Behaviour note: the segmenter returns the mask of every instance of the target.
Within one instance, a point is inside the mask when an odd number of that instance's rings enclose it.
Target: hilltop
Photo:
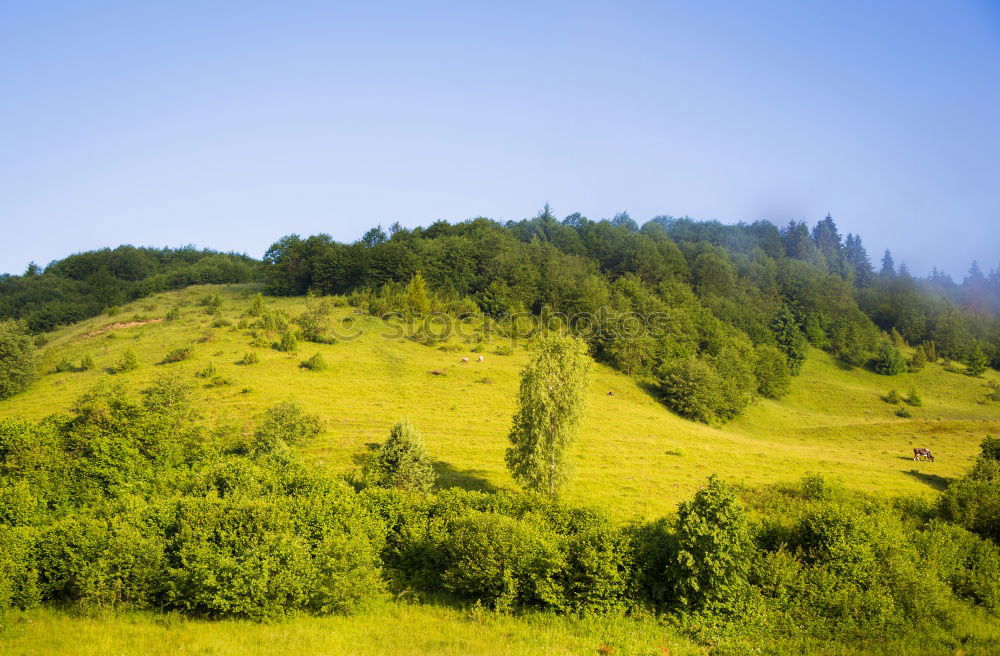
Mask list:
[[[46,334],[43,371],[51,372],[60,361],[76,362],[90,354],[97,365],[94,370],[47,373],[30,390],[0,403],[0,417],[36,418],[68,409],[76,398],[100,381],[144,382],[168,370],[198,383],[197,398],[210,418],[249,425],[260,411],[279,400],[294,399],[324,420],[323,433],[301,447],[307,457],[337,472],[352,471],[398,418],[407,417],[421,430],[440,475],[440,485],[486,490],[516,488],[502,462],[520,371],[530,356],[523,341],[504,354],[510,342],[500,337],[486,343],[481,364],[472,344],[456,337],[430,347],[397,335],[396,327],[349,306],[334,309],[336,320],[351,323],[359,338],[330,344],[300,342],[296,354],[253,345],[249,330],[237,327],[258,287],[246,284],[201,286],[160,294],[122,306],[113,316],[101,315]],[[852,489],[878,492],[929,494],[969,469],[984,434],[1000,432],[996,403],[983,403],[986,381],[998,379],[994,371],[977,380],[932,363],[920,372],[887,377],[841,365],[831,354],[811,348],[801,373],[786,398],[758,401],[736,420],[723,425],[706,425],[683,419],[662,405],[650,384],[600,364],[588,395],[585,419],[572,458],[575,470],[566,497],[573,503],[602,506],[623,517],[663,515],[693,493],[713,471],[728,480],[754,485],[794,481],[807,472],[822,473]],[[890,390],[918,390],[924,402],[906,419],[895,416],[896,407],[880,399]],[[267,305],[295,316],[305,309],[306,298],[267,298]],[[141,365],[134,371],[113,375],[105,371],[131,347]],[[330,364],[326,371],[309,371],[298,364],[318,352]],[[929,447],[937,456],[935,463],[911,462],[912,447]],[[171,350],[190,347],[190,359],[158,365]],[[222,304],[208,313],[203,299],[218,294]],[[260,357],[257,364],[237,364],[251,350]],[[214,380],[194,376],[210,365]]]

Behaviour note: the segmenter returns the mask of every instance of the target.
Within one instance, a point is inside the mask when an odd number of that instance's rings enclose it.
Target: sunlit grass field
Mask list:
[[[0,616],[0,652],[7,656],[62,654],[77,656],[105,656],[115,654],[134,654],[146,656],[174,656],[180,654],[224,656],[258,656],[275,653],[284,656],[344,656],[423,655],[448,656],[485,655],[534,656],[540,654],[598,654],[602,645],[617,655],[669,654],[673,656],[703,654],[707,651],[652,620],[629,619],[617,616],[570,617],[538,612],[519,616],[463,611],[438,606],[391,603],[356,616],[304,617],[267,625],[245,621],[196,621],[173,615],[132,614],[83,617],[44,609]]]
[[[486,343],[481,364],[472,350],[477,338],[456,336],[443,345],[426,346],[401,336],[397,328],[348,307],[334,312],[358,338],[327,345],[300,342],[295,355],[250,346],[251,337],[235,326],[257,288],[250,286],[193,287],[132,303],[113,317],[100,316],[50,334],[45,357],[46,372],[65,356],[75,363],[89,353],[98,365],[93,371],[46,374],[30,391],[0,403],[0,415],[36,418],[69,408],[78,396],[103,378],[139,385],[164,372],[177,372],[199,385],[197,392],[210,418],[252,426],[258,412],[276,402],[293,398],[324,419],[325,431],[304,449],[308,457],[339,472],[351,471],[399,418],[408,418],[417,426],[436,461],[441,485],[480,489],[515,488],[503,464],[507,430],[514,407],[519,372],[530,356],[526,343],[517,344],[510,355],[496,354],[509,340],[498,338]],[[759,401],[735,422],[713,428],[681,419],[658,402],[651,386],[603,366],[596,366],[584,421],[572,455],[574,473],[565,496],[570,503],[602,506],[622,518],[651,517],[669,513],[712,473],[751,485],[790,481],[808,472],[822,472],[852,489],[896,493],[929,494],[969,468],[984,434],[1000,432],[1000,404],[983,401],[986,383],[932,364],[920,373],[888,377],[841,367],[828,354],[812,349],[801,375],[794,379],[792,393],[780,401]],[[881,397],[892,387],[904,395],[913,387],[924,401],[904,420]],[[114,375],[106,371],[128,347],[136,352],[141,366],[136,371]],[[229,384],[210,388],[193,375],[211,362]],[[268,304],[296,315],[304,309],[304,299],[268,299]],[[180,363],[158,364],[171,349],[192,346],[193,357]],[[218,315],[209,315],[197,301],[216,292],[225,299]],[[318,373],[299,367],[301,361],[320,352],[331,367]],[[934,463],[911,461],[912,447],[929,447],[937,458]],[[153,321],[177,305],[181,316],[174,321]],[[250,350],[261,359],[251,366],[236,364]],[[219,317],[233,321],[233,326],[211,327]],[[138,325],[107,329],[108,325],[144,321]]]

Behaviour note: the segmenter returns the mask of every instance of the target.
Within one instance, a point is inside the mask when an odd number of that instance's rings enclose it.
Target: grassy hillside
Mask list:
[[[389,325],[348,308],[337,309],[338,318],[354,321],[360,337],[326,346],[300,342],[296,355],[250,346],[251,338],[235,326],[256,288],[245,285],[197,287],[166,293],[125,306],[118,315],[94,318],[48,334],[46,372],[64,358],[76,362],[89,353],[97,363],[96,370],[45,375],[30,391],[0,403],[0,416],[40,417],[69,407],[76,397],[103,378],[143,382],[164,371],[181,371],[199,383],[205,410],[216,418],[251,424],[256,413],[274,402],[293,398],[325,419],[325,432],[305,448],[310,457],[340,472],[352,469],[374,443],[383,441],[395,419],[407,416],[420,430],[437,463],[442,485],[482,489],[515,487],[502,462],[519,373],[530,354],[519,344],[509,356],[496,354],[501,341],[491,341],[480,364],[466,342],[456,337],[444,347],[429,347],[394,335]],[[852,489],[928,493],[968,469],[984,433],[1000,432],[1000,406],[982,403],[985,383],[931,364],[922,372],[888,378],[857,369],[846,370],[827,354],[813,349],[790,395],[781,401],[760,401],[738,420],[721,427],[709,427],[679,418],[657,402],[648,386],[604,366],[598,366],[589,395],[587,414],[573,456],[576,471],[566,493],[570,502],[605,506],[622,516],[652,516],[670,512],[714,471],[731,480],[754,484],[792,480],[809,471],[826,473]],[[903,394],[915,387],[924,399],[910,419],[901,419],[880,397],[893,387]],[[111,375],[106,371],[128,347],[137,353],[141,367],[133,372]],[[227,384],[212,387],[193,375],[211,363]],[[187,346],[194,350],[191,359],[178,363],[157,365],[170,350]],[[320,352],[331,368],[316,373],[298,367],[300,361]],[[269,304],[296,314],[305,307],[302,299],[268,299]],[[224,299],[218,314],[210,315],[197,301],[216,292]],[[910,458],[914,446],[930,447],[938,461],[914,464]],[[259,363],[247,366],[236,363],[250,350],[259,354]],[[161,320],[176,306],[181,315],[173,321]],[[221,318],[234,324],[212,327]]]

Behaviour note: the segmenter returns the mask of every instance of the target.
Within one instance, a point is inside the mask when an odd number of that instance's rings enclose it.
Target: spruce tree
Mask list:
[[[383,487],[424,492],[430,492],[437,480],[430,457],[417,430],[407,420],[401,420],[394,425],[386,442],[380,446],[377,452],[366,464],[363,474],[364,481],[368,484]]]
[[[882,261],[880,276],[885,277],[894,277],[896,272],[893,258],[889,249],[886,249],[883,256]]]
[[[932,363],[936,363],[938,359],[938,356],[935,342],[932,340],[928,340],[923,343],[923,345],[926,356],[928,362]]]
[[[978,344],[973,344],[968,350],[962,362],[966,365],[965,373],[970,376],[979,377],[984,373],[989,362],[989,358]]]

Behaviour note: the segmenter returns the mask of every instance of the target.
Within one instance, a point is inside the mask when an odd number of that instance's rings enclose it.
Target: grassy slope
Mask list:
[[[196,287],[131,304],[115,317],[97,317],[49,335],[46,369],[64,356],[76,361],[89,352],[99,365],[95,371],[46,375],[28,392],[0,403],[0,416],[40,417],[65,408],[82,392],[101,379],[114,377],[138,384],[163,371],[179,371],[191,377],[211,361],[233,384],[198,390],[210,415],[251,425],[255,413],[275,402],[293,397],[326,420],[326,431],[305,449],[312,459],[343,472],[355,467],[370,446],[383,440],[395,419],[408,416],[421,431],[438,464],[442,484],[482,489],[514,487],[502,463],[520,370],[530,355],[520,346],[508,357],[493,353],[500,342],[490,343],[483,363],[460,364],[461,356],[476,357],[460,339],[451,340],[461,351],[450,352],[385,335],[391,330],[383,323],[344,307],[337,315],[356,320],[365,334],[353,341],[327,345],[301,343],[297,355],[249,347],[250,338],[233,327],[211,328],[212,320],[195,302],[209,292],[223,294],[222,316],[235,321],[246,306],[252,287]],[[624,517],[660,515],[669,512],[714,472],[728,479],[754,484],[792,480],[811,470],[830,475],[852,488],[897,493],[927,493],[968,469],[984,434],[1000,431],[1000,404],[979,405],[985,382],[945,371],[942,365],[929,365],[924,372],[888,378],[858,370],[845,370],[826,354],[814,349],[788,397],[780,401],[759,401],[741,419],[718,428],[685,421],[661,406],[640,383],[607,367],[598,366],[590,392],[586,418],[573,454],[576,472],[566,494],[571,502],[603,506]],[[893,386],[903,393],[916,386],[925,401],[910,420],[900,418],[879,397]],[[113,322],[129,321],[136,314],[156,319],[181,302],[181,319],[89,334]],[[104,372],[128,346],[138,352],[139,370],[113,377]],[[188,345],[195,349],[192,360],[168,365],[155,365],[171,349]],[[322,373],[299,369],[298,362],[319,351],[332,366]],[[937,456],[936,463],[914,463],[909,458],[913,446],[928,446]],[[301,299],[277,299],[269,302],[296,314],[303,306]],[[235,362],[249,350],[257,350],[261,363],[242,367]],[[431,376],[429,370],[445,370],[446,376]]]
[[[274,402],[293,397],[326,419],[326,431],[305,449],[315,461],[345,472],[356,465],[370,444],[383,440],[395,418],[407,416],[420,428],[438,463],[442,484],[484,489],[514,486],[502,464],[519,371],[530,356],[520,347],[510,357],[493,354],[498,343],[490,344],[483,364],[457,362],[469,351],[447,352],[404,340],[384,338],[385,324],[345,309],[337,312],[360,320],[367,333],[356,341],[325,346],[301,344],[297,356],[257,348],[261,363],[245,368],[234,363],[249,349],[249,337],[232,328],[211,328],[212,319],[195,302],[209,292],[223,294],[222,316],[235,320],[246,306],[252,287],[192,288],[132,304],[115,318],[98,317],[49,335],[46,369],[64,356],[76,361],[89,352],[99,364],[96,371],[45,375],[29,392],[0,403],[0,415],[37,418],[66,408],[82,392],[100,380],[115,378],[138,384],[167,369],[192,375],[211,361],[233,384],[197,390],[211,416],[252,425],[254,414]],[[985,384],[931,364],[925,372],[888,379],[865,372],[844,370],[825,354],[814,350],[786,400],[759,402],[737,421],[720,428],[686,422],[666,410],[637,382],[606,367],[598,367],[588,402],[588,414],[573,456],[577,471],[567,495],[574,502],[600,505],[623,517],[650,516],[669,512],[712,473],[753,484],[791,480],[810,470],[829,473],[856,489],[925,493],[968,468],[984,433],[1000,431],[1000,406],[977,404]],[[48,609],[0,616],[0,652],[12,654],[387,654],[594,654],[605,643],[617,654],[698,654],[706,651],[652,621],[612,618],[571,619],[545,614],[516,617],[476,616],[459,610],[426,605],[390,604],[353,618],[303,618],[267,625],[239,622],[198,622],[169,616],[133,614],[83,618]],[[753,647],[776,653],[905,653],[914,645],[785,644]],[[892,386],[904,393],[914,385],[925,399],[911,420],[900,419],[878,398]],[[178,303],[184,303],[180,320],[123,328],[87,336],[110,323],[130,320],[136,313],[157,319]],[[142,367],[114,378],[105,372],[128,346],[137,350]],[[193,344],[195,357],[181,364],[155,365],[170,349]],[[298,362],[320,351],[332,367],[318,374],[299,369]],[[939,459],[934,463],[913,463],[906,456],[915,445],[931,447]],[[295,313],[302,308],[301,298],[270,301]],[[926,644],[918,652],[953,653],[951,646]],[[446,370],[447,376],[430,376],[430,369]]]

